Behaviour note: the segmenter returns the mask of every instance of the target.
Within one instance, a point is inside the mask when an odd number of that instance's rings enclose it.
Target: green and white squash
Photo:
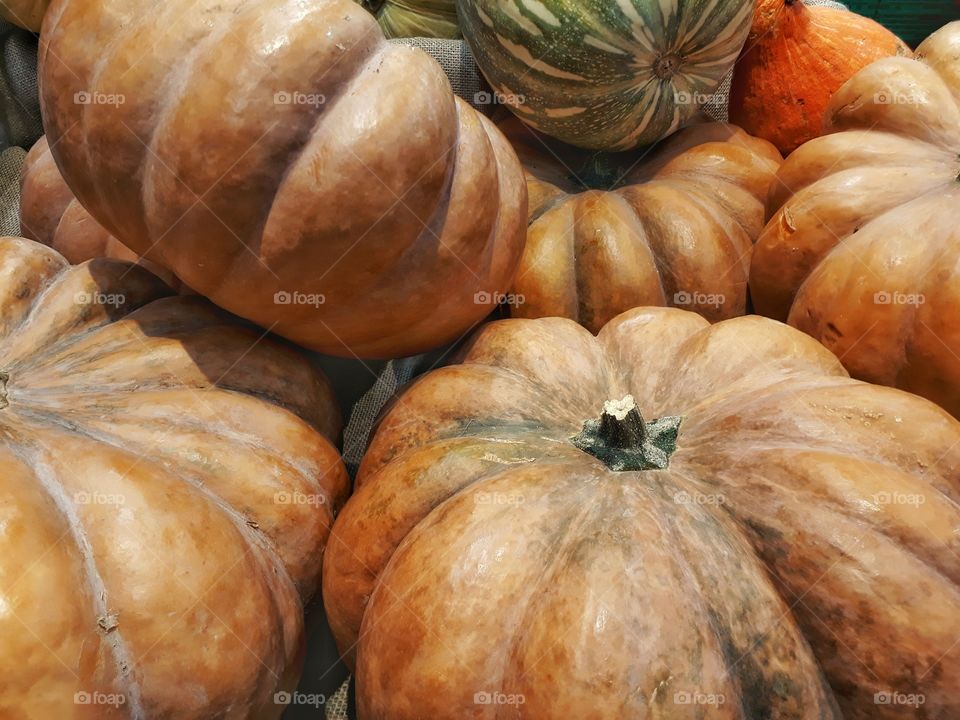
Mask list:
[[[480,68],[501,99],[519,117],[534,128],[573,145],[598,150],[628,150],[657,141],[683,126],[710,97],[736,60],[750,30],[754,0],[457,0],[461,27]]]
[[[362,5],[375,14],[386,37],[391,38],[420,37],[441,38],[460,38],[455,0],[362,0]]]

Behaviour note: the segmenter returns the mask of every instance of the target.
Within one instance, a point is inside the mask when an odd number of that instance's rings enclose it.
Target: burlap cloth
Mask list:
[[[25,153],[42,133],[37,95],[36,61],[37,43],[33,35],[0,20],[0,191],[0,235],[19,235],[19,173]],[[348,422],[344,434],[344,457],[350,471],[354,473],[366,448],[371,431],[382,408],[397,391],[415,377],[447,361],[453,350],[452,346],[421,356],[382,362],[366,362],[316,357],[316,361],[332,379]],[[298,697],[309,702],[290,706],[284,720],[304,720],[326,716],[327,720],[348,720],[346,670],[336,661],[336,650],[321,610],[314,608],[308,615],[308,639],[310,650]],[[489,89],[477,70],[468,47],[463,41],[415,38],[391,41],[419,46],[438,60],[447,73],[455,92],[483,113],[492,114],[495,109]],[[715,120],[726,120],[729,77],[721,85],[704,111]],[[844,5],[826,0],[813,0],[809,4]]]

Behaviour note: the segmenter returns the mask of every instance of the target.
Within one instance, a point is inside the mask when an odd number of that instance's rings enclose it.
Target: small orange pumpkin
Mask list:
[[[879,58],[895,55],[910,55],[911,51],[898,37],[876,22],[855,13],[828,6],[809,6],[801,0],[759,0],[748,40],[735,67],[729,104],[730,120],[751,134],[769,140],[785,155],[821,134],[822,118],[828,102],[835,91],[862,68]]]

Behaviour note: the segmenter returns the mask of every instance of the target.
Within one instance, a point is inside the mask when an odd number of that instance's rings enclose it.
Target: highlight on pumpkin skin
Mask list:
[[[960,215],[960,63],[956,51],[960,36],[960,20],[941,28],[917,48],[916,58],[885,58],[867,66],[835,93],[824,115],[827,134],[800,147],[785,161],[771,187],[768,203],[770,220],[757,241],[750,274],[751,295],[758,313],[784,320],[815,337],[841,358],[853,377],[905,389],[929,398],[960,418],[960,338],[954,324],[960,304],[957,279]]]
[[[4,512],[0,542],[0,672],[3,676],[0,716],[50,718],[247,718],[278,719],[283,710],[274,695],[295,688],[303,662],[304,606],[317,590],[322,556],[335,514],[349,493],[349,480],[336,446],[342,421],[329,384],[299,351],[270,339],[198,297],[176,297],[158,277],[131,263],[99,258],[74,266],[51,248],[25,239],[0,237],[0,501]],[[323,499],[312,503],[283,501],[287,497]]]
[[[355,671],[358,713],[367,720],[457,719],[473,715],[489,704],[522,704],[525,715],[546,720],[593,714],[614,720],[650,716],[651,704],[665,717],[683,716],[695,704],[734,708],[752,718],[786,716],[899,720],[904,707],[884,697],[923,697],[930,717],[949,717],[960,676],[960,566],[955,528],[960,524],[960,423],[932,403],[910,394],[850,379],[838,359],[808,335],[772,320],[751,315],[711,324],[693,312],[654,307],[634,309],[613,319],[595,336],[567,318],[511,319],[486,324],[466,345],[457,363],[423,375],[396,399],[382,419],[357,476],[355,492],[337,519],[324,561],[323,597],[340,652]],[[648,435],[640,418],[683,417],[667,467],[630,470],[577,446],[642,447]],[[489,498],[522,498],[522,502],[490,503]]]
[[[824,113],[833,94],[856,73],[874,61],[886,56],[911,56],[911,49],[894,34],[875,21],[848,10],[822,5],[810,5],[802,0],[760,0],[756,7],[752,26],[742,53],[734,66],[729,105],[730,120],[752,134],[770,141],[785,155],[822,134]]]

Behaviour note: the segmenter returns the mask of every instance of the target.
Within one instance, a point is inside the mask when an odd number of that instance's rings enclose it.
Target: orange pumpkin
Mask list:
[[[336,521],[324,563],[324,600],[340,649],[355,667],[359,716],[363,720],[528,718],[532,720],[694,718],[838,720],[957,719],[960,679],[960,423],[932,403],[905,392],[851,380],[834,356],[805,334],[766,318],[751,315],[711,325],[696,314],[675,309],[644,307],[616,317],[596,337],[568,319],[506,320],[485,325],[469,343],[462,361],[418,379],[385,414],[359,472],[356,491]],[[885,693],[924,698],[920,716],[905,704],[881,702]]]
[[[308,348],[339,356],[394,357],[425,351],[455,340],[490,313],[499,295],[509,290],[523,246],[527,197],[521,168],[507,141],[491,122],[455,96],[441,66],[419,49],[385,41],[374,17],[350,0],[316,0],[311,2],[219,0],[59,0],[46,17],[40,43],[41,106],[52,151],[68,185],[96,221],[135,252],[170,269],[189,286],[223,308]]]
[[[771,141],[784,155],[821,134],[823,114],[833,93],[854,74],[873,61],[886,56],[910,54],[910,49],[895,35],[873,20],[839,8],[807,5],[803,0],[759,0],[748,39],[734,70],[729,105],[730,120],[752,134]]]
[[[917,59],[885,58],[870,65],[845,84],[832,99],[825,116],[828,134],[803,145],[782,166],[769,195],[768,210],[772,217],[757,242],[751,266],[750,290],[757,312],[790,323],[821,341],[842,360],[853,377],[902,388],[930,398],[960,418],[960,187],[960,22],[953,22],[932,35],[916,49]]]
[[[50,151],[46,136],[42,136],[34,145],[26,156],[21,172],[20,219],[22,236],[53,248],[75,265],[100,256],[140,263],[175,289],[182,285],[170,271],[148,260],[140,258],[96,222],[76,199],[64,181]]]
[[[735,126],[717,123],[698,123],[681,130],[650,151],[613,154],[581,150],[543,136],[512,117],[500,125],[517,152],[525,170],[529,201],[527,242],[514,285],[511,315],[529,318],[557,316],[573,319],[595,332],[620,312],[643,305],[669,305],[697,311],[712,322],[744,314],[747,306],[747,280],[752,245],[764,225],[766,194],[782,159],[768,142],[752,137]]]
[[[169,297],[170,289],[143,267],[103,258],[72,266],[52,249],[28,240],[0,237],[0,638],[0,717],[28,720],[114,720],[136,718],[276,720],[284,709],[276,694],[295,687],[304,654],[303,605],[317,590],[323,554],[333,517],[348,492],[349,481],[335,445],[341,421],[329,386],[299,351],[269,338],[198,297]]]

